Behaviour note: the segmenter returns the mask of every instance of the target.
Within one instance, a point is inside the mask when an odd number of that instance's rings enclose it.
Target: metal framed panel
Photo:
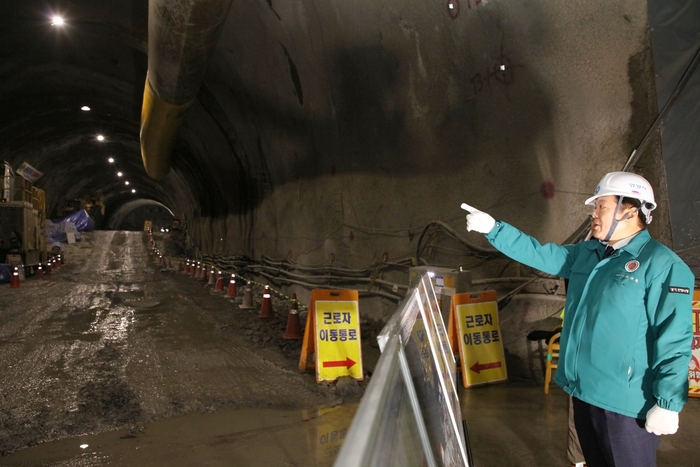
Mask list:
[[[373,465],[403,465],[470,466],[454,374],[455,364],[432,283],[426,274],[409,292],[378,337],[382,355],[335,464],[336,467],[349,467]]]

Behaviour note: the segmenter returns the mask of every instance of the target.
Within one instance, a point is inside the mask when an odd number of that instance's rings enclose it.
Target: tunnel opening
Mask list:
[[[157,201],[146,199],[138,199],[124,204],[112,211],[106,213],[105,230],[139,231],[144,229],[149,222],[153,231],[158,231],[172,228],[175,218],[173,212],[165,205]]]

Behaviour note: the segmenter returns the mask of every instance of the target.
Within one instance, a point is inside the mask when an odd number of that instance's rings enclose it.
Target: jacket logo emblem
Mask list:
[[[689,288],[672,286],[669,286],[669,292],[672,293],[679,293],[689,295],[690,291]]]
[[[629,261],[625,266],[625,270],[628,272],[632,272],[636,271],[639,267],[640,265],[639,261],[633,260],[634,261]]]

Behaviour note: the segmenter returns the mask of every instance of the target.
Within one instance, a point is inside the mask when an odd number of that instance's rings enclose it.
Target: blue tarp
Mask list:
[[[0,264],[0,283],[7,283],[11,282],[11,279],[12,271],[8,266],[4,264]]]
[[[80,242],[81,238],[80,232],[90,231],[94,230],[94,222],[85,210],[81,210],[61,219],[47,220],[47,241],[50,246],[60,246],[61,243],[67,243],[66,231],[71,231],[75,232],[75,240]]]

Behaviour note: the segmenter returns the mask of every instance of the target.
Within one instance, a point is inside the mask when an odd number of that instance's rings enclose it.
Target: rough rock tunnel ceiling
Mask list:
[[[231,3],[198,91],[179,127],[173,145],[170,171],[159,181],[147,176],[141,159],[139,133],[144,87],[149,66],[148,3],[143,1],[66,0],[48,8],[43,1],[3,1],[0,83],[2,157],[16,167],[25,161],[45,174],[36,184],[45,190],[51,217],[69,199],[100,197],[105,205],[104,226],[118,227],[110,217],[138,198],[163,204],[185,222],[200,251],[264,255],[314,264],[333,258],[344,264],[365,265],[379,257],[398,258],[414,255],[418,234],[431,220],[442,220],[464,234],[461,202],[466,201],[545,240],[563,241],[589,214],[583,203],[604,172],[621,168],[657,113],[646,1],[494,0],[324,2],[260,0]],[[435,264],[472,266],[479,263],[468,252],[433,238],[424,260]],[[634,167],[658,186],[658,197],[666,199],[665,178],[658,140]],[[655,215],[656,235],[670,241],[668,212]],[[63,14],[66,26],[50,25],[53,13]]]

